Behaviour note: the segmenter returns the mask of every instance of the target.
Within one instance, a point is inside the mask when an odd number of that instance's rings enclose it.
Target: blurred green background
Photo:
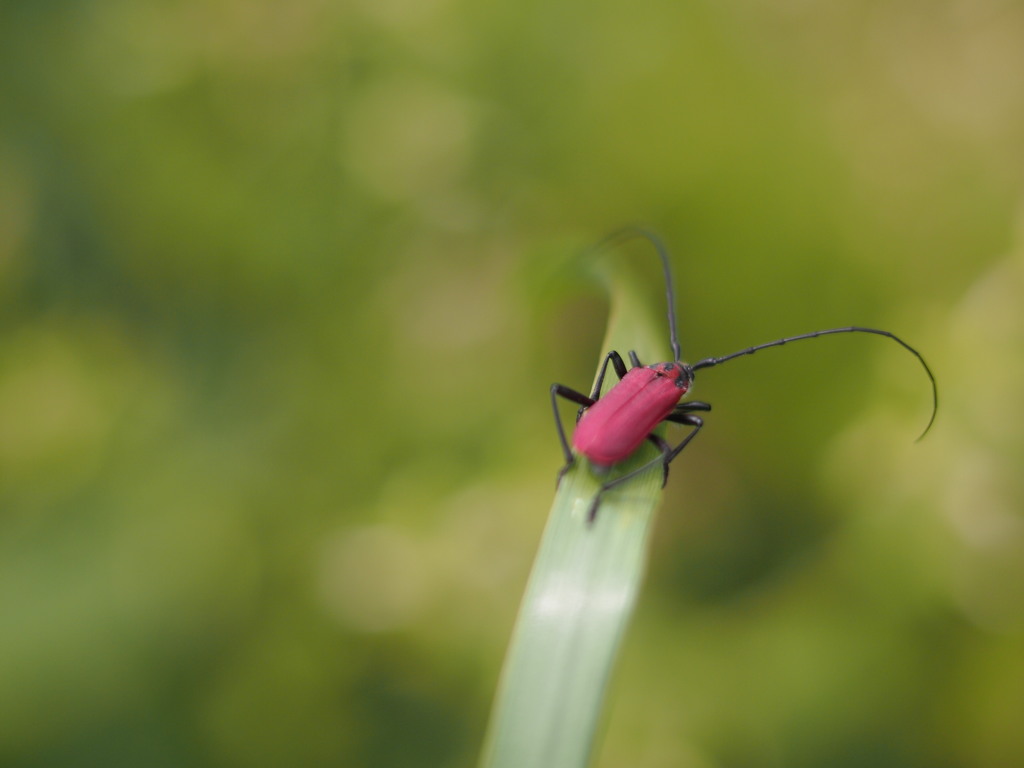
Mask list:
[[[578,249],[628,221],[647,222],[673,247],[684,353],[691,361],[788,334],[853,323],[890,328],[921,349],[939,376],[941,408],[933,433],[914,444],[928,417],[928,386],[914,359],[885,340],[845,336],[779,350],[703,373],[694,395],[716,404],[704,433],[676,464],[656,531],[649,578],[616,680],[598,766],[947,768],[1024,766],[1024,440],[1024,216],[1024,6],[1010,0],[771,2],[363,0],[9,0],[0,6],[0,764],[7,766],[473,766],[508,636],[561,462],[546,395],[552,380],[587,389],[596,364],[606,311],[599,291],[572,264]]]

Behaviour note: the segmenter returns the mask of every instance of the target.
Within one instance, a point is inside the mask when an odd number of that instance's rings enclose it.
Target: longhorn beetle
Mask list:
[[[938,401],[936,380],[924,357],[915,349],[891,332],[873,328],[853,326],[823,330],[777,339],[719,357],[708,357],[693,364],[683,363],[677,334],[672,276],[666,248],[656,235],[639,227],[627,227],[610,235],[592,248],[596,251],[633,237],[645,238],[653,245],[661,260],[666,284],[667,313],[673,361],[643,366],[634,350],[628,353],[632,367],[628,371],[620,354],[613,349],[605,356],[590,396],[556,383],[549,390],[558,434],[566,462],[558,474],[558,482],[575,461],[573,451],[587,458],[598,473],[603,473],[629,457],[647,439],[661,451],[660,456],[625,474],[602,484],[588,508],[588,524],[594,522],[603,494],[659,464],[663,466],[663,487],[667,480],[669,465],[700,431],[704,422],[697,412],[710,412],[711,404],[699,401],[679,402],[693,384],[695,372],[772,347],[781,346],[790,342],[843,333],[869,333],[892,339],[914,355],[922,365],[931,383],[933,404],[930,418],[918,441],[929,431],[936,417]],[[580,405],[570,447],[558,411],[558,396]],[[665,421],[691,427],[690,432],[674,447],[652,431]],[[602,398],[600,392],[610,362],[620,380]]]

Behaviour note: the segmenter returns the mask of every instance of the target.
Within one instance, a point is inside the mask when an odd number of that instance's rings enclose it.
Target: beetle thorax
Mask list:
[[[663,377],[674,381],[676,386],[680,391],[680,395],[686,392],[692,384],[693,380],[693,372],[688,365],[679,361],[653,364],[645,367],[654,371],[658,377]]]

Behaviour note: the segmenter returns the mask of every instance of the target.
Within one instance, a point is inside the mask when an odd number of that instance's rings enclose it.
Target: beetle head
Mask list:
[[[680,395],[688,391],[692,384],[694,379],[694,374],[692,368],[688,365],[680,361],[659,363],[647,366],[650,369],[654,370],[659,377],[667,378],[674,381],[676,386],[680,391]]]

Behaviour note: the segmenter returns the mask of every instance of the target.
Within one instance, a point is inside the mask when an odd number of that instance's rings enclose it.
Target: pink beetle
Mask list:
[[[919,439],[930,429],[936,417],[938,400],[936,380],[926,361],[918,351],[889,331],[857,326],[828,329],[773,340],[725,356],[706,358],[692,365],[682,362],[676,327],[671,271],[665,246],[652,232],[636,227],[628,227],[605,238],[594,249],[607,247],[632,237],[646,238],[655,247],[662,263],[666,285],[669,329],[674,361],[642,366],[635,351],[628,352],[632,367],[628,371],[619,352],[610,350],[603,363],[590,396],[560,384],[552,384],[550,391],[556,425],[566,462],[559,474],[559,479],[575,462],[573,451],[582,456],[600,473],[630,457],[645,440],[652,442],[662,454],[624,475],[603,483],[591,503],[588,512],[588,523],[594,522],[603,494],[660,463],[663,467],[663,482],[667,480],[669,463],[690,443],[703,426],[703,419],[695,413],[711,411],[710,404],[699,401],[680,402],[693,383],[695,371],[716,366],[723,362],[795,341],[842,333],[869,333],[892,339],[916,356],[931,381],[933,406],[930,419]],[[558,412],[558,396],[581,405],[570,446]],[[666,420],[692,428],[678,445],[672,446],[652,431]],[[620,380],[603,398],[600,393],[609,361]]]

